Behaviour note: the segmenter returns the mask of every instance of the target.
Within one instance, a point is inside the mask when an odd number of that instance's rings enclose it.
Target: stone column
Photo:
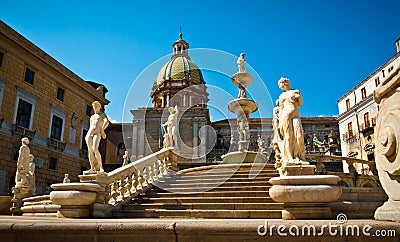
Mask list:
[[[397,68],[384,78],[374,92],[374,98],[379,107],[376,129],[376,139],[375,160],[381,184],[389,198],[390,199],[377,209],[374,216],[376,220],[400,221],[400,135],[400,77],[400,66],[397,66]]]
[[[137,120],[133,120],[133,125],[132,142],[132,155],[134,158],[138,158],[138,152],[137,148],[138,142],[137,143],[138,137],[138,128],[137,126],[138,122]]]
[[[193,158],[197,158],[198,156],[198,125],[197,121],[194,121],[193,124],[193,154],[192,153]]]

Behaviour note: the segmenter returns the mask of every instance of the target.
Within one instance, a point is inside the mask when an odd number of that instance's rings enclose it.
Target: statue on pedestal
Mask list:
[[[162,123],[162,127],[167,127],[166,130],[164,128],[164,140],[165,142],[163,144],[164,148],[169,147],[176,147],[177,145],[177,136],[176,136],[178,119],[179,112],[177,104],[175,107],[169,107],[169,116],[167,120],[163,125]]]
[[[17,169],[15,178],[15,182],[16,186],[32,186],[32,189],[34,189],[34,183],[35,185],[34,176],[35,166],[33,162],[34,158],[34,157],[31,153],[30,155],[30,150],[28,146],[30,142],[28,138],[25,137],[21,139],[21,143],[22,143],[20,148],[19,153],[17,164]]]
[[[127,150],[124,152],[123,159],[124,160],[122,166],[128,165],[129,161],[129,155]]]
[[[90,126],[87,134],[85,138],[86,144],[87,142],[89,160],[91,167],[88,173],[95,173],[104,172],[102,164],[102,158],[100,152],[98,150],[101,138],[106,139],[105,129],[109,126],[109,121],[106,114],[101,111],[101,104],[97,101],[93,101],[92,105],[94,113],[90,118]]]
[[[245,63],[247,61],[243,58],[245,57],[245,53],[241,53],[237,60],[238,67],[238,71],[239,73],[243,73],[247,71],[246,70]]]
[[[282,168],[284,169],[287,164],[300,164],[305,163],[305,150],[303,129],[301,124],[299,108],[302,104],[302,100],[300,91],[291,88],[289,79],[285,78],[281,78],[278,82],[278,86],[284,91],[279,97],[277,101],[277,108],[273,111],[278,113],[274,119],[274,131],[278,133],[274,136],[283,141],[283,146],[281,151],[280,149],[281,156]]]

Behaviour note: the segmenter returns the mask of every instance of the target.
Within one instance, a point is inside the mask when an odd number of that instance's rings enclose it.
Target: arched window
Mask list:
[[[126,149],[125,144],[122,142],[118,144],[117,149],[117,155],[119,156],[124,155],[124,153]]]

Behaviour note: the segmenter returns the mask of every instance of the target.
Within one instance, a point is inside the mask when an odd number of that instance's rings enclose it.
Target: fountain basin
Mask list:
[[[254,101],[250,99],[246,98],[240,98],[230,101],[228,104],[228,109],[232,112],[238,115],[244,113],[245,113],[247,117],[250,114],[258,110],[258,104]]]

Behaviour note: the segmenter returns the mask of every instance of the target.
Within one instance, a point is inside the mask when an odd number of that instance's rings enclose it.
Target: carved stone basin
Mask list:
[[[228,109],[232,112],[236,114],[240,114],[244,112],[246,115],[247,116],[252,113],[256,111],[258,108],[258,104],[254,101],[250,99],[246,98],[241,98],[230,101],[228,104]]]
[[[241,85],[245,88],[249,86],[252,82],[253,81],[253,77],[248,73],[244,72],[237,72],[239,73],[235,73],[231,78],[232,82],[237,86]]]

